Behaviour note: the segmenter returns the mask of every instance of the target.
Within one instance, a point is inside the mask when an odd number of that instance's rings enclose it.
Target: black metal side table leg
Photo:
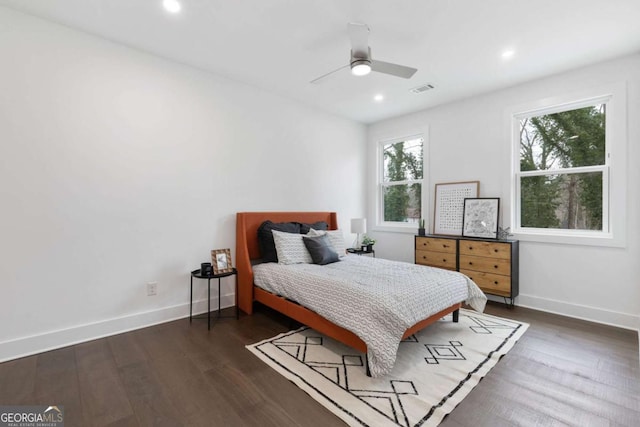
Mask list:
[[[240,319],[239,318],[238,296],[238,282],[237,273],[235,276],[235,304],[236,316],[236,320]]]
[[[189,318],[191,324],[193,317],[193,278],[202,279],[207,279],[207,314],[208,330],[211,330],[211,279],[218,279],[218,290],[217,297],[218,295],[217,319],[233,316],[222,316],[221,310],[222,308],[222,284],[221,279],[235,274],[235,299],[236,319],[239,319],[238,294],[238,282],[237,271],[234,267],[232,270],[224,273],[216,274],[210,273],[202,274],[201,270],[195,270],[191,271],[190,288],[190,305]],[[196,316],[197,319],[202,316]]]

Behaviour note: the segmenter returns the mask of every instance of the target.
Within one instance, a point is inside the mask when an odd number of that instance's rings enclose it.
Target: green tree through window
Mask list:
[[[606,103],[550,114],[520,118],[520,172],[518,177],[520,185],[520,223],[522,227],[593,230],[603,230],[603,179],[608,170],[606,164],[606,142],[605,133]]]
[[[383,218],[385,222],[416,222],[422,217],[422,191],[423,169],[423,138],[420,137],[382,145],[383,174],[382,187],[383,211]]]

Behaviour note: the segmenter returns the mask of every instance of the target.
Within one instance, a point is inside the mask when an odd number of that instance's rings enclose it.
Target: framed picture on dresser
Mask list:
[[[463,222],[462,237],[468,237],[489,238],[494,239],[498,239],[499,198],[465,198],[463,210]]]
[[[435,185],[434,221],[433,234],[440,235],[447,235],[460,236],[463,225],[463,204],[465,198],[476,198],[479,194],[479,181],[468,181],[466,182],[461,182],[439,183]]]

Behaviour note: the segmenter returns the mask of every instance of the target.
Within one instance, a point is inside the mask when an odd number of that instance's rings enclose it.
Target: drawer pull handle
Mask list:
[[[497,270],[498,266],[499,265],[494,265],[494,269],[495,267]]]
[[[498,281],[494,281],[494,284],[498,285]]]
[[[422,256],[424,257],[422,258],[426,260],[428,258],[426,256]]]
[[[446,262],[446,259],[443,259],[443,262]]]
[[[472,250],[474,248],[470,246],[469,249],[470,250]]]
[[[494,252],[497,253],[498,251],[498,249],[494,249]]]
[[[471,262],[469,262],[469,265],[473,265],[473,263]]]

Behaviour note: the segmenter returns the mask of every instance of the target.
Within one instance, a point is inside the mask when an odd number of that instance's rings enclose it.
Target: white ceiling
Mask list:
[[[181,0],[182,12],[174,16],[164,11],[161,0],[0,0],[0,4],[78,29],[270,91],[354,120],[369,123],[623,55],[640,51],[640,0],[268,0]],[[320,84],[309,84],[312,79],[348,63],[350,46],[347,30],[347,22],[367,23],[372,31],[369,40],[373,58],[418,68],[418,72],[408,80],[376,73],[354,78],[346,68]],[[409,89],[427,83],[436,88],[421,94],[411,94]],[[505,49],[515,49],[515,55],[508,61],[500,56]],[[385,96],[384,102],[374,102],[373,96],[379,93]]]

